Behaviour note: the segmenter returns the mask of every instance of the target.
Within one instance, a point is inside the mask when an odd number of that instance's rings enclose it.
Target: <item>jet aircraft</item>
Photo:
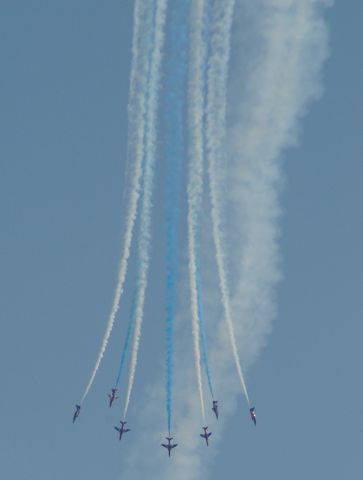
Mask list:
[[[110,394],[108,394],[109,400],[109,406],[112,407],[113,402],[119,398],[116,394],[117,388],[112,388]]]
[[[161,444],[161,446],[162,446],[168,450],[168,455],[170,458],[171,454],[171,450],[177,446],[177,444],[171,444],[171,439],[172,441],[173,437],[166,437],[166,439],[168,442],[168,444]]]
[[[255,427],[256,425],[257,420],[256,418],[255,407],[251,407],[253,408],[250,408],[250,412],[251,418],[254,423]]]
[[[125,421],[120,421],[121,426],[119,427],[114,427],[119,433],[119,440],[121,440],[123,434],[128,432],[131,430],[127,428],[124,428],[127,422]]]
[[[212,432],[207,432],[208,428],[209,427],[203,427],[204,433],[200,434],[201,437],[205,439],[207,446],[209,446],[208,439],[211,436]]]
[[[73,416],[73,423],[74,423],[78,416],[79,416],[81,407],[80,405],[76,405],[76,410]]]
[[[218,401],[214,400],[213,399],[213,404],[212,409],[215,414],[217,419],[218,419],[219,414],[218,409]]]

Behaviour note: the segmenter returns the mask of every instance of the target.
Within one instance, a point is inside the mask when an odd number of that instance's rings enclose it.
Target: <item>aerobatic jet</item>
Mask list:
[[[161,446],[162,446],[168,450],[168,455],[170,458],[171,454],[171,450],[176,447],[177,447],[177,444],[171,444],[171,439],[172,441],[173,437],[166,437],[166,439],[168,442],[168,444],[161,444]]]
[[[212,409],[215,414],[217,419],[218,419],[219,414],[218,411],[218,401],[213,400],[213,404]]]
[[[119,440],[121,440],[123,434],[128,432],[131,430],[127,428],[124,428],[127,422],[125,421],[120,421],[121,426],[119,427],[114,427],[119,433]]]
[[[112,388],[110,394],[108,394],[109,400],[109,406],[112,407],[113,402],[119,398],[116,394],[117,388]]]
[[[80,405],[76,405],[76,410],[73,416],[73,423],[74,423],[78,416],[79,416],[81,407]]]
[[[256,426],[256,422],[257,422],[256,418],[255,407],[251,407],[253,408],[250,408],[250,414],[251,418],[254,423],[255,427]]]
[[[207,446],[209,446],[208,439],[212,433],[213,432],[207,432],[208,428],[209,427],[203,427],[204,433],[199,435],[201,436],[201,437],[205,439]]]

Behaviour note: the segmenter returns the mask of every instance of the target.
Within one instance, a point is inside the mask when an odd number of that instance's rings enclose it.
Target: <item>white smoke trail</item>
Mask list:
[[[192,1],[191,18],[189,62],[188,123],[190,143],[189,154],[189,171],[187,191],[188,205],[188,215],[187,219],[188,231],[189,275],[191,298],[192,328],[196,371],[203,423],[205,426],[205,412],[201,368],[200,335],[197,286],[196,279],[196,233],[201,206],[203,186],[203,160],[204,154],[203,133],[204,83],[203,74],[203,66],[206,55],[205,43],[203,38],[204,18],[204,0]]]
[[[118,274],[118,278],[112,305],[104,335],[94,368],[80,403],[83,403],[93,383],[107,346],[120,305],[120,301],[127,272],[129,258],[140,193],[140,183],[142,172],[142,164],[144,153],[143,139],[144,135],[144,122],[146,98],[145,89],[147,74],[147,59],[148,45],[144,38],[143,23],[143,17],[147,14],[148,8],[143,0],[135,0],[134,15],[134,31],[132,45],[132,62],[130,78],[130,87],[128,111],[129,119],[128,146],[128,157],[132,156],[134,162],[132,168],[133,172],[123,241],[123,249]]]
[[[156,154],[157,124],[157,118],[159,94],[161,71],[165,33],[164,30],[166,17],[167,3],[168,0],[157,0],[156,5],[154,31],[154,36],[152,43],[148,89],[146,120],[146,130],[145,153],[146,151],[144,178],[143,183],[143,195],[140,216],[140,235],[138,244],[139,258],[139,264],[137,292],[135,312],[135,327],[130,364],[128,384],[124,410],[124,418],[126,418],[134,381],[137,364],[138,352],[142,326],[145,295],[149,265],[152,198],[155,160]]]
[[[242,369],[234,331],[234,326],[231,313],[230,298],[225,265],[225,255],[223,245],[221,229],[221,209],[218,188],[218,173],[223,153],[222,147],[225,143],[226,98],[227,94],[228,69],[230,53],[230,42],[235,0],[227,0],[223,2],[218,2],[214,5],[207,86],[206,125],[206,144],[208,160],[208,168],[211,203],[211,211],[213,238],[216,252],[216,259],[222,303],[233,355],[242,389],[248,403],[250,403]]]
[[[271,320],[276,314],[274,289],[281,277],[279,265],[280,256],[278,243],[280,213],[279,194],[283,177],[281,157],[282,151],[296,142],[300,118],[306,113],[307,105],[321,94],[320,69],[327,55],[327,37],[326,26],[321,17],[321,7],[328,2],[324,0],[305,0],[297,2],[290,0],[265,0],[266,12],[258,21],[260,32],[258,57],[245,71],[246,79],[238,114],[232,105],[231,111],[239,118],[230,129],[227,143],[231,160],[228,179],[233,227],[233,236],[230,243],[235,263],[239,265],[239,279],[236,279],[232,305],[234,316],[240,318],[238,340],[246,362],[251,363],[256,357],[263,343],[263,339],[270,329]],[[234,82],[235,91],[241,91],[241,82]],[[238,71],[233,79],[238,79]]]
[[[321,8],[328,3],[323,0],[236,0],[235,27],[232,31],[234,49],[231,53],[226,147],[229,156],[225,166],[228,183],[227,199],[229,219],[221,218],[233,224],[233,237],[228,239],[228,254],[233,260],[231,271],[231,304],[237,344],[240,349],[243,362],[250,363],[258,356],[276,313],[274,293],[280,277],[278,240],[280,227],[279,189],[283,176],[281,154],[296,141],[300,120],[310,104],[321,92],[321,69],[328,52],[327,31]],[[189,369],[183,368],[176,376],[175,392],[180,401],[175,407],[175,435],[180,446],[170,464],[153,449],[149,450],[150,436],[157,441],[160,404],[155,398],[163,397],[163,383],[155,391],[146,411],[139,417],[140,425],[148,424],[145,434],[140,436],[122,477],[140,480],[146,476],[163,480],[196,480],[215,477],[211,471],[207,472],[208,460],[196,446],[197,402],[185,379]],[[234,376],[230,372],[230,350],[225,348],[228,344],[221,330],[213,328],[220,320],[211,314],[209,321],[214,322],[210,331],[217,332],[213,347],[214,381],[223,400],[223,415],[219,418],[218,432],[213,432],[213,445],[222,440],[222,432],[228,417],[235,408],[234,400],[238,393]],[[204,292],[207,296],[214,297],[215,291]],[[224,5],[226,0],[216,0]],[[144,454],[140,458],[140,447]],[[181,375],[183,381],[177,382]]]

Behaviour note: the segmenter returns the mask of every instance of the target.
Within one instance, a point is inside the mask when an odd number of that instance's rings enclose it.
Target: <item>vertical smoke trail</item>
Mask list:
[[[165,152],[167,165],[166,180],[166,274],[166,402],[168,431],[170,437],[172,414],[173,361],[174,351],[174,322],[176,303],[177,251],[177,234],[182,173],[182,166],[184,154],[184,85],[186,80],[187,60],[186,55],[188,14],[190,6],[190,0],[183,0],[171,5],[169,25],[169,35],[170,55],[166,70],[165,95],[165,133],[166,141]]]
[[[197,257],[196,282],[197,291],[198,311],[200,330],[201,341],[202,351],[202,358],[205,371],[207,377],[208,383],[209,388],[212,399],[214,399],[214,394],[211,377],[209,365],[207,342],[205,325],[203,309],[202,294],[202,289],[200,271],[200,266],[199,257]]]
[[[191,298],[192,328],[196,371],[203,423],[205,423],[205,413],[201,369],[200,336],[197,283],[196,233],[201,204],[203,185],[203,158],[204,154],[203,135],[204,80],[203,67],[206,55],[205,43],[203,39],[204,15],[204,0],[192,1],[191,18],[189,84],[188,93],[189,110],[188,114],[190,138],[189,165],[189,174],[187,190],[188,210],[187,222],[188,226],[189,275]]]
[[[112,306],[104,335],[94,368],[80,403],[83,403],[93,383],[108,343],[119,306],[127,271],[133,233],[140,193],[140,184],[144,151],[143,141],[144,137],[144,121],[146,102],[145,94],[146,88],[148,46],[144,34],[144,25],[150,15],[150,9],[146,7],[147,3],[142,0],[135,0],[134,15],[134,28],[132,48],[132,62],[130,80],[130,89],[128,110],[129,120],[128,145],[128,157],[134,158],[133,172],[129,202],[127,213],[122,255],[119,267],[118,278]]]
[[[223,2],[215,2],[211,42],[211,48],[208,73],[206,120],[207,125],[206,134],[208,163],[209,183],[211,202],[212,207],[211,212],[213,236],[216,253],[216,259],[222,303],[234,359],[242,389],[249,405],[249,398],[243,374],[234,332],[225,264],[225,256],[222,243],[221,224],[221,213],[220,200],[218,194],[218,176],[219,163],[222,158],[222,148],[225,138],[226,97],[229,59],[230,55],[230,40],[235,0],[227,0]]]
[[[123,369],[129,349],[130,344],[135,323],[135,312],[136,296],[136,292],[134,292],[132,303],[130,316],[126,334],[124,345],[121,357],[117,376],[115,384],[115,388],[118,386]]]
[[[126,417],[132,391],[137,363],[138,351],[140,339],[143,316],[143,311],[149,264],[149,260],[152,198],[156,150],[157,128],[157,115],[159,95],[159,89],[164,41],[164,27],[166,16],[167,4],[167,0],[157,0],[156,7],[154,25],[154,36],[152,44],[148,90],[146,120],[145,161],[143,184],[143,195],[140,216],[140,229],[138,245],[139,267],[137,286],[135,317],[135,329],[134,333],[129,375],[128,387],[125,404],[124,413],[124,418]]]

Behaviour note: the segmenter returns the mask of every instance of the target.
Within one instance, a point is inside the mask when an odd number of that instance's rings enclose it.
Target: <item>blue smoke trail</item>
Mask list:
[[[190,0],[185,0],[174,3],[171,7],[168,32],[170,49],[168,61],[166,67],[165,96],[165,131],[166,135],[165,152],[167,164],[166,175],[166,302],[166,402],[168,430],[170,436],[172,411],[173,364],[174,348],[174,321],[176,305],[177,250],[177,234],[179,214],[180,193],[182,176],[182,165],[185,154],[184,147],[185,123],[183,106],[185,101],[184,95],[187,70],[187,56],[188,20]]]
[[[201,276],[200,271],[200,263],[199,246],[196,244],[196,270],[195,274],[196,278],[198,313],[199,322],[202,359],[202,363],[205,371],[211,396],[214,400],[214,395],[209,364],[208,350],[207,343],[205,323],[203,309]],[[208,49],[205,53],[202,70],[204,85],[207,84],[208,60],[208,51],[210,47],[211,22],[212,20],[212,4],[210,1],[206,1],[204,11],[203,28],[202,37]],[[203,129],[203,137],[204,151],[206,151],[206,132],[204,127]],[[203,108],[206,109],[206,95],[205,95]],[[204,117],[202,122],[205,122]]]
[[[124,410],[124,418],[126,418],[135,378],[144,312],[145,295],[148,282],[148,275],[150,259],[151,233],[152,209],[153,205],[152,200],[154,181],[155,165],[157,156],[159,91],[161,84],[161,78],[165,39],[165,24],[168,4],[168,0],[159,0],[154,3],[155,18],[153,29],[153,38],[150,61],[150,69],[148,85],[148,97],[146,114],[145,162],[143,184],[143,195],[140,212],[140,228],[138,242],[138,277],[135,328],[131,355],[128,385]]]
[[[140,21],[144,30],[145,43],[147,47],[145,50],[144,56],[142,59],[146,73],[145,91],[144,96],[146,100],[145,102],[147,105],[149,94],[147,87],[150,77],[150,62],[151,50],[153,35],[153,26],[155,14],[155,5],[149,4],[145,11],[141,17]],[[136,287],[133,293],[130,315],[124,344],[115,385],[117,387],[119,383],[130,346],[135,327],[136,315],[136,307],[138,291],[138,288]],[[143,150],[142,155],[142,182],[144,181],[145,159],[145,153]],[[146,125],[143,131],[141,143],[145,146],[146,138]],[[143,118],[146,112],[142,112]],[[137,285],[139,284],[139,279],[137,279]]]
[[[202,359],[205,371],[207,377],[209,389],[213,400],[214,398],[214,393],[211,378],[210,370],[209,365],[208,350],[207,345],[205,323],[204,318],[202,296],[202,289],[200,271],[200,265],[199,256],[197,252],[196,259],[196,279],[197,293],[198,309],[198,313],[200,329],[200,335],[202,351]]]
[[[134,329],[135,321],[135,314],[136,296],[136,292],[134,292],[133,296],[130,316],[126,335],[123,349],[119,366],[117,377],[115,384],[115,387],[117,387],[123,370],[124,364],[126,359]]]

